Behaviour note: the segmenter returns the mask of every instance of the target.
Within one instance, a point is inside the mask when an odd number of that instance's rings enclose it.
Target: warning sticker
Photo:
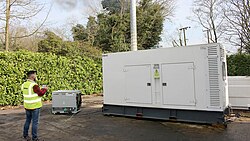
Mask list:
[[[159,79],[160,77],[159,71],[156,69],[154,73],[154,77],[155,79]]]

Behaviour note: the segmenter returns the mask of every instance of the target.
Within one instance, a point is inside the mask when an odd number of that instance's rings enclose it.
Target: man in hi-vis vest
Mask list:
[[[23,93],[24,101],[24,106],[26,113],[26,121],[24,125],[23,134],[23,138],[28,141],[30,141],[31,139],[28,134],[29,127],[32,120],[32,140],[34,141],[39,141],[37,133],[38,128],[38,124],[40,113],[40,108],[42,107],[42,103],[41,99],[42,97],[46,92],[48,88],[49,87],[45,87],[41,89],[40,88],[36,82],[36,71],[29,71],[27,74],[28,79],[27,80],[27,81],[22,84],[21,88]]]

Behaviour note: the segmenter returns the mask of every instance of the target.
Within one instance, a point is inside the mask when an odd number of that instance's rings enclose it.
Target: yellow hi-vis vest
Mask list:
[[[24,101],[24,108],[27,109],[36,109],[42,107],[42,104],[41,97],[33,91],[33,86],[38,84],[36,83],[35,82],[31,80],[27,80],[27,81],[23,83],[21,88],[23,93]]]

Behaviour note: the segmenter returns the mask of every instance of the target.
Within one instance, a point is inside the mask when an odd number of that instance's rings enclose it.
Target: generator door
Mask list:
[[[194,79],[194,64],[192,63],[175,63],[173,64],[163,64],[162,67],[162,78],[163,104],[166,105],[176,105],[191,106],[195,105],[195,93],[194,88],[195,84]]]
[[[124,72],[125,74],[125,99],[126,103],[138,103],[151,104],[152,102],[152,95],[151,73],[151,69],[150,65],[138,65],[136,66],[125,66]]]

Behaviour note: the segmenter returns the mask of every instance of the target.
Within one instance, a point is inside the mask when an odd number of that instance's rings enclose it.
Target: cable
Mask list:
[[[82,115],[89,115],[101,112],[103,111],[101,109],[97,109],[99,110],[95,110],[90,112],[85,113],[80,113],[81,116]],[[68,118],[64,120],[66,121],[63,122],[63,124],[70,120],[77,114],[79,114],[79,112],[82,112],[81,111],[81,110],[78,112],[73,114]],[[45,108],[47,109],[42,109],[41,112],[46,112],[44,111],[48,110],[48,113],[52,114],[51,110],[48,108],[49,109]],[[52,116],[51,119],[52,120],[55,116]],[[65,114],[60,114],[63,115],[67,115]]]

